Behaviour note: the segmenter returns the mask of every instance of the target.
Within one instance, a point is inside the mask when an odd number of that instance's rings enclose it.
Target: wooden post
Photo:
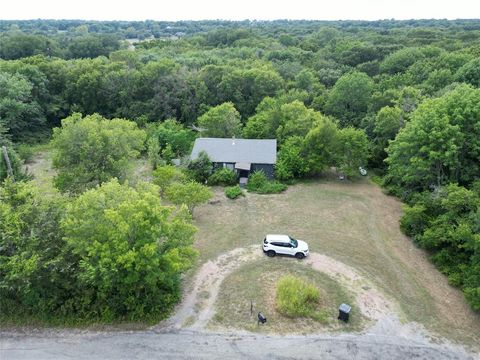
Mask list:
[[[9,178],[10,176],[15,183],[13,172],[13,171],[7,150],[6,146],[2,146],[2,150],[6,165],[7,165],[7,174]]]

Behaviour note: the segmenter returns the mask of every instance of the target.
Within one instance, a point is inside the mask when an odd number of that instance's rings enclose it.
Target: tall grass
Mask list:
[[[284,315],[291,317],[309,317],[319,321],[325,320],[326,314],[318,310],[320,301],[320,290],[314,285],[299,278],[289,275],[288,275],[281,278],[277,283],[276,302],[277,310]]]

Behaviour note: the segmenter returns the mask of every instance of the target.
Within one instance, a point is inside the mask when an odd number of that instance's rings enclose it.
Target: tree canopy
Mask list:
[[[62,128],[54,129],[52,144],[54,151],[53,165],[59,171],[54,181],[59,190],[77,193],[105,182],[115,177],[122,181],[126,180],[130,161],[138,156],[144,145],[146,135],[144,131],[139,129],[135,123],[121,119],[108,120],[96,114],[83,117],[78,113],[62,120]]]

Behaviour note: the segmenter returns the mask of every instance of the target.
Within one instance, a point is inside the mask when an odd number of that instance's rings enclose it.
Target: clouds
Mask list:
[[[17,0],[13,1],[3,0],[2,8],[0,19],[34,19],[38,18],[51,19],[123,20],[182,20],[227,19],[231,20],[258,19],[270,20],[275,19],[316,19],[325,20],[354,19],[375,20],[379,19],[446,18],[450,19],[461,18],[480,18],[480,1],[474,0],[458,0],[454,1],[438,0],[405,0],[401,1],[375,0],[298,0],[294,1],[254,0],[233,1],[223,0],[138,0],[134,1],[116,0],[84,0],[80,1],[62,0]]]

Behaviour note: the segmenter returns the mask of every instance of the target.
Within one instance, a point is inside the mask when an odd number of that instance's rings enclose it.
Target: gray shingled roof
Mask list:
[[[276,164],[276,139],[259,140],[255,139],[245,139],[219,138],[198,138],[195,141],[191,156],[192,159],[196,159],[201,151],[205,151],[213,162],[222,162],[231,163],[242,162],[256,164]]]

